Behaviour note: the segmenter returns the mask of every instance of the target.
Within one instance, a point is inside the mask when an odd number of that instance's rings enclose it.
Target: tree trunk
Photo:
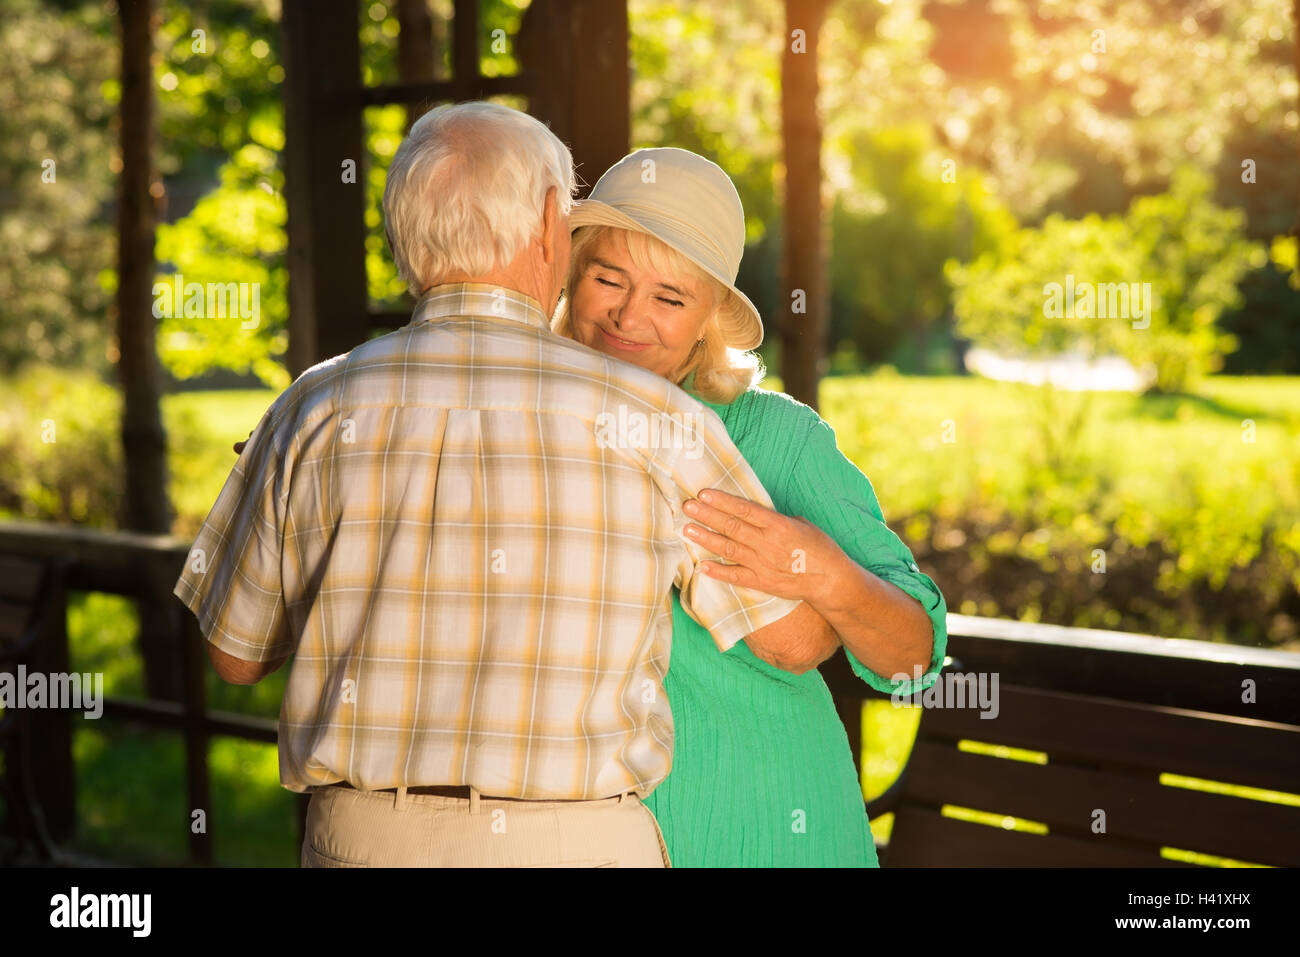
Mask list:
[[[120,127],[121,170],[118,215],[118,287],[116,295],[118,367],[123,399],[122,441],[125,473],[125,499],[121,524],[127,529],[160,534],[171,532],[171,511],[167,488],[166,440],[160,411],[161,373],[156,351],[156,323],[152,307],[156,205],[162,189],[154,174],[153,0],[119,0],[122,37]],[[176,627],[180,621],[167,594],[158,594],[155,599],[140,601],[140,636],[148,695],[173,700],[179,699],[180,677]]]
[[[782,62],[781,110],[785,174],[782,267],[784,301],[779,306],[782,350],[781,370],[786,392],[816,409],[818,386],[825,365],[829,294],[827,287],[821,165],[822,128],[818,108],[817,44],[829,0],[785,0],[786,32]]]

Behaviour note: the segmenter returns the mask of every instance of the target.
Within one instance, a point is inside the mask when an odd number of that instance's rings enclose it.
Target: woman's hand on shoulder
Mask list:
[[[684,529],[685,535],[731,564],[708,561],[701,563],[700,570],[709,577],[783,598],[818,604],[836,570],[847,558],[833,539],[807,520],[788,516],[743,498],[715,489],[704,489],[697,498],[684,503],[684,513],[692,520]]]

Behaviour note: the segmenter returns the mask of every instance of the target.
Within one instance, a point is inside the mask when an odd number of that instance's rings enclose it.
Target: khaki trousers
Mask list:
[[[360,791],[338,787],[315,788],[310,801],[300,865],[308,867],[669,867],[668,854],[653,814],[631,793],[603,800],[578,802],[507,801],[482,798],[474,791],[469,800],[399,791]]]

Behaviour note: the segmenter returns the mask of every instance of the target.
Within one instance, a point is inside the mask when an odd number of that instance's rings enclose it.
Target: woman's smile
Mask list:
[[[651,343],[636,342],[631,340],[623,339],[611,333],[603,328],[598,329],[604,338],[612,347],[623,351],[634,352],[638,352],[650,347]]]

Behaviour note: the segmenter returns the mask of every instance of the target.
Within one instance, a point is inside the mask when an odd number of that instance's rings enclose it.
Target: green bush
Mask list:
[[[158,227],[158,259],[174,268],[161,272],[154,287],[156,316],[161,314],[157,344],[160,360],[171,373],[181,379],[195,377],[215,368],[254,373],[266,384],[283,389],[291,380],[281,361],[287,346],[286,207],[280,191],[283,177],[272,150],[251,143],[238,150],[221,169],[219,187],[198,201],[191,213],[175,223]],[[208,315],[206,304],[192,315],[170,293],[179,276],[183,284],[244,284],[248,304],[258,306],[246,322],[230,313],[223,317]],[[258,290],[256,303],[252,302],[252,290]]]
[[[0,407],[0,514],[23,519],[104,527],[115,526],[122,495],[121,445],[118,437],[121,403],[117,390],[91,376],[41,368],[32,368],[3,384],[4,400]]]
[[[1178,170],[1167,193],[1137,198],[1123,217],[1090,215],[1077,221],[1051,215],[1040,228],[1019,229],[999,250],[986,252],[965,266],[950,260],[945,269],[954,289],[954,308],[960,333],[978,344],[1014,354],[1035,355],[1077,350],[1089,356],[1119,355],[1139,368],[1154,368],[1154,390],[1172,393],[1187,390],[1204,374],[1220,370],[1224,355],[1236,347],[1236,340],[1216,325],[1221,313],[1240,304],[1237,282],[1249,268],[1266,264],[1267,250],[1244,239],[1244,216],[1239,210],[1216,207],[1211,201],[1209,177],[1190,166]]]
[[[0,380],[0,517],[107,528],[117,527],[122,496],[121,401],[118,389],[88,374],[31,367],[21,375]],[[167,439],[170,496],[176,515],[174,533],[183,537],[195,534],[236,462],[231,443],[247,436],[276,395],[269,391],[246,390],[234,393],[214,392],[167,395],[163,399],[163,416]]]

